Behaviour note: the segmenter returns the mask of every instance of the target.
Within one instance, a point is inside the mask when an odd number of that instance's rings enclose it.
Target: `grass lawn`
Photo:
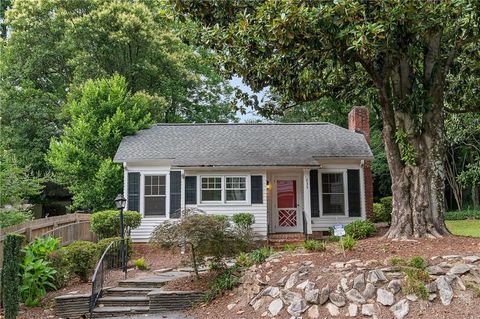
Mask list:
[[[480,220],[449,220],[445,221],[448,228],[454,235],[468,236],[473,237],[480,237]]]

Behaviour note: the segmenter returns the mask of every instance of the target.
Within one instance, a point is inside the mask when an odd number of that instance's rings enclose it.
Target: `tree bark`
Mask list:
[[[415,120],[410,114],[392,110],[387,93],[388,89],[380,89],[380,99],[382,107],[383,131],[383,136],[392,182],[393,208],[391,226],[385,236],[389,238],[404,239],[410,237],[428,237],[435,238],[450,235],[443,221],[443,215],[445,208],[444,194],[445,190],[445,156],[443,118],[443,112],[441,105],[433,106],[431,110],[424,114],[420,125]],[[415,153],[415,163],[406,163],[402,149],[395,139],[395,133],[400,129],[408,134],[408,143],[412,146]]]

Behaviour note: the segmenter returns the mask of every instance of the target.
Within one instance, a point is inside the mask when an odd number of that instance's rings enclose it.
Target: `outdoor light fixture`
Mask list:
[[[267,190],[271,189],[271,186],[269,181],[267,179],[266,186]]]
[[[118,210],[119,208],[120,214],[120,235],[121,239],[120,254],[121,265],[123,270],[125,274],[125,279],[127,276],[127,260],[126,262],[127,253],[124,249],[128,246],[126,245],[125,244],[124,223],[124,216],[123,211],[126,206],[127,199],[126,201],[125,197],[121,194],[118,194],[114,201],[115,201],[115,205]]]
[[[122,194],[118,194],[114,201],[115,201],[116,208],[120,210],[121,209],[125,209],[127,200],[126,199]]]

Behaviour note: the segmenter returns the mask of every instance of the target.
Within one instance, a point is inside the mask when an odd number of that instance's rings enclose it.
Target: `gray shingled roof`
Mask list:
[[[135,135],[126,137],[122,140],[114,159],[115,162],[130,162],[167,159],[172,159],[172,166],[185,167],[212,166],[315,166],[319,164],[317,158],[348,158],[371,159],[373,155],[363,135],[329,123],[294,123],[292,124],[157,124],[148,129],[140,131]]]

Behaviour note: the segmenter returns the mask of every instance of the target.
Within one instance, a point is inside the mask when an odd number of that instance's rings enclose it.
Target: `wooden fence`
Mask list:
[[[90,214],[75,213],[66,215],[45,218],[33,220],[22,224],[0,229],[0,268],[3,263],[3,243],[5,235],[9,233],[17,233],[25,235],[27,242],[31,242],[36,238],[51,235],[51,236],[61,238],[61,246],[67,245],[76,240],[82,240],[95,241],[96,239],[95,235],[90,230]]]

